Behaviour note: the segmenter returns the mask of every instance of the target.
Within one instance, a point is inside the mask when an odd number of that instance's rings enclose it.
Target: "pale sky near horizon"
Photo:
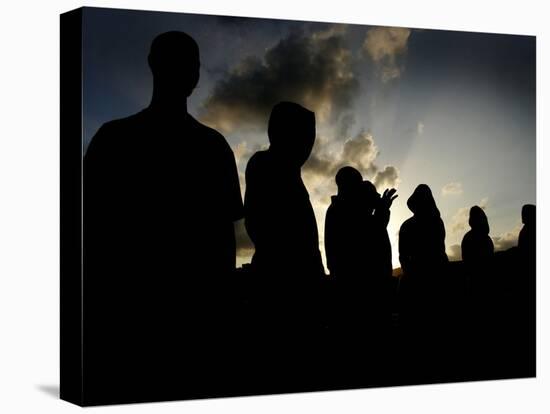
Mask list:
[[[472,205],[481,205],[487,213],[496,249],[501,250],[515,245],[521,224],[520,212],[523,204],[535,202],[536,141],[535,102],[535,37],[526,36],[259,19],[87,8],[84,13],[84,86],[84,142],[85,148],[102,123],[133,114],[148,105],[152,89],[152,80],[147,63],[148,48],[154,36],[169,30],[185,31],[195,38],[201,50],[201,79],[189,102],[189,112],[203,122],[219,130],[234,150],[241,176],[251,154],[267,144],[267,118],[274,103],[285,99],[297,102],[316,112],[318,137],[310,161],[304,166],[303,175],[317,218],[322,253],[324,217],[331,195],[335,194],[334,173],[338,167],[350,164],[360,169],[364,177],[376,183],[380,191],[389,186],[396,186],[399,196],[394,203],[388,229],[392,242],[394,267],[398,267],[397,233],[402,222],[411,215],[405,203],[417,184],[426,183],[431,187],[447,229],[446,245],[449,256],[458,260],[460,242],[467,229],[468,210]],[[249,262],[252,251],[239,225],[239,264]],[[244,178],[240,178],[244,197]]]

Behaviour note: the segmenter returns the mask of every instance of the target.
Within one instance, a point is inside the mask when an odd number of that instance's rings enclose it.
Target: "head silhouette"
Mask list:
[[[424,184],[419,184],[416,188],[413,193],[407,201],[407,205],[410,210],[416,215],[425,216],[435,216],[439,217],[440,213],[437,207],[433,196],[431,190],[428,185]]]
[[[339,169],[337,173],[335,178],[336,184],[338,188],[338,192],[339,196],[346,197],[350,197],[354,195],[359,187],[363,181],[361,173],[356,169],[350,166],[346,166]]]
[[[199,47],[193,38],[184,32],[175,31],[171,31],[160,34],[153,40],[148,58],[148,62],[153,75],[155,92],[162,93],[164,98],[185,98],[189,96],[198,83],[200,67]]]
[[[536,222],[536,209],[535,205],[531,204],[527,204],[522,207],[522,213],[521,211],[522,219],[522,223],[529,226],[534,226]]]
[[[470,208],[469,219],[469,224],[472,230],[488,235],[490,230],[487,217],[483,209],[478,206],[474,206]]]
[[[268,127],[268,134],[271,150],[291,164],[295,166],[301,167],[309,157],[315,141],[316,130],[315,125],[315,114],[307,109],[295,103],[289,102],[280,102],[273,107],[270,117]]]

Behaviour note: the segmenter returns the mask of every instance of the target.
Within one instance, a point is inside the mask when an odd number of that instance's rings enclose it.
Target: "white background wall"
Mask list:
[[[78,408],[55,398],[58,389],[59,281],[59,47],[59,13],[81,6],[80,1],[13,1],[5,0],[0,16],[0,350],[0,413],[54,413],[77,412]],[[548,242],[549,221],[543,214],[548,211],[549,199],[547,181],[549,168],[541,162],[549,159],[548,145],[541,137],[548,138],[549,56],[548,14],[542,1],[526,0],[516,2],[463,0],[451,2],[419,0],[309,2],[309,6],[295,0],[278,0],[272,3],[240,0],[179,1],[157,0],[121,0],[99,1],[88,0],[84,5],[97,6],[340,22],[493,32],[533,34],[538,35],[538,178],[539,244],[539,338],[538,379],[532,379],[393,388],[135,405],[86,409],[114,412],[254,413],[313,412],[317,414],[337,412],[346,413],[455,413],[474,412],[537,413],[548,412],[550,398],[543,396],[550,388],[548,299],[550,295],[547,280],[549,267],[543,252]]]

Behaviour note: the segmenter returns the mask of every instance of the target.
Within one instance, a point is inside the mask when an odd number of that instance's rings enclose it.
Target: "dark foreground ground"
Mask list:
[[[517,249],[497,253],[489,268],[473,271],[461,262],[451,262],[436,284],[421,291],[405,278],[390,278],[383,293],[342,292],[335,281],[329,278],[314,286],[298,286],[287,281],[299,276],[291,272],[282,279],[268,280],[246,268],[241,270],[221,289],[190,307],[177,301],[163,310],[147,308],[147,298],[139,300],[139,310],[128,307],[117,308],[116,319],[107,303],[97,311],[84,313],[90,322],[84,352],[84,404],[89,405],[281,393],[530,377],[535,376],[535,267],[519,256]]]

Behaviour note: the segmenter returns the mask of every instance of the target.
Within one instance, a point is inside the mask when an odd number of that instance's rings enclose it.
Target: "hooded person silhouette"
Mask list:
[[[445,296],[444,281],[446,281],[448,260],[445,250],[445,228],[431,191],[427,184],[419,184],[407,202],[409,209],[413,212],[413,216],[405,221],[402,225],[399,232],[399,257],[404,276],[400,288],[400,301],[402,305],[402,319],[409,328],[426,339],[431,338],[435,340],[436,332],[441,326],[441,319],[445,314]]]
[[[461,245],[462,253],[462,258],[464,262],[475,266],[478,265],[484,265],[492,258],[494,251],[494,246],[489,234],[489,226],[487,217],[483,209],[478,206],[474,206],[470,209],[469,218],[469,223],[471,230],[467,232],[463,238]]]
[[[245,226],[255,246],[255,251],[252,261],[253,268],[261,275],[275,275],[279,280],[286,279],[296,285],[322,276],[324,272],[319,249],[318,231],[314,213],[307,190],[301,178],[301,168],[310,155],[315,139],[315,114],[293,102],[281,102],[274,106],[268,124],[269,149],[257,152],[251,157],[246,169]]]
[[[469,219],[469,223],[471,230],[467,232],[463,238],[461,245],[464,274],[463,281],[465,284],[465,298],[469,306],[465,313],[470,312],[470,318],[473,323],[471,328],[481,330],[487,321],[485,315],[489,314],[489,310],[492,305],[492,301],[491,294],[494,293],[494,281],[492,275],[494,271],[494,245],[492,240],[489,236],[489,225],[487,217],[483,209],[478,206],[474,206],[470,208]]]
[[[271,350],[270,359],[258,367],[261,372],[253,375],[267,376],[277,382],[276,378],[285,378],[284,382],[311,383],[315,380],[314,372],[319,359],[315,346],[315,338],[323,319],[320,313],[320,289],[324,275],[320,252],[316,220],[307,190],[301,178],[301,168],[311,153],[316,134],[314,113],[295,103],[289,102],[280,102],[273,107],[268,124],[269,149],[255,153],[250,159],[246,167],[245,226],[255,248],[251,269],[256,286],[251,297],[251,340],[261,344],[251,351],[263,355]],[[286,374],[293,372],[292,379]]]
[[[413,216],[405,221],[400,228],[399,237],[399,257],[404,274],[409,275],[419,282],[423,281],[430,282],[431,278],[435,276],[448,261],[445,249],[445,228],[431,191],[427,184],[419,184],[407,202],[408,208],[413,212]]]
[[[536,305],[536,206],[532,204],[527,204],[522,207],[521,213],[523,225],[518,238],[518,255],[516,276],[514,286],[520,297],[520,301],[524,304],[523,309],[526,309],[525,319],[534,332],[534,325],[536,310],[535,303]]]
[[[388,349],[391,301],[389,277],[391,277],[391,246],[386,228],[389,220],[389,209],[394,198],[395,190],[386,190],[382,198],[371,181],[363,181],[360,172],[353,167],[345,166],[338,171],[335,178],[338,189],[337,195],[333,196],[325,217],[325,247],[333,288],[334,320],[332,324],[331,347],[338,355],[339,361],[345,365],[357,364],[356,355],[361,355],[369,361],[369,371],[378,373],[385,365],[381,357]]]
[[[159,388],[150,386],[168,365],[177,366],[193,355],[200,362],[201,348],[227,313],[224,307],[228,279],[235,267],[235,239],[233,223],[244,215],[235,158],[223,135],[197,122],[187,111],[187,100],[198,83],[200,64],[199,49],[195,40],[185,33],[173,31],[161,34],[152,41],[148,61],[153,77],[153,91],[150,105],[135,115],[105,123],[95,134],[84,157],[84,272],[86,329],[91,341],[109,336],[108,349],[102,351],[100,343],[88,347],[90,356],[98,349],[98,357],[91,366],[104,379],[99,370],[115,360],[120,368],[109,378],[120,384],[129,384],[126,389],[131,396],[141,391],[147,393]],[[199,372],[188,389],[191,396],[201,380]],[[102,353],[113,359],[100,360]],[[142,375],[132,374],[137,369]]]
[[[536,250],[536,207],[532,204],[527,204],[522,207],[521,213],[523,226],[519,233],[518,242],[518,248],[523,256],[534,261]]]
[[[392,270],[391,257],[391,246],[387,232],[390,215],[390,207],[395,197],[395,189],[385,190],[382,197],[377,191],[374,185],[369,181],[362,181],[360,172],[352,167],[347,166],[340,169],[335,177],[338,188],[338,194],[332,197],[332,201],[327,211],[325,222],[325,246],[327,257],[327,264],[332,276],[336,276],[343,279],[355,276],[374,279],[391,275]]]
[[[484,297],[489,288],[489,274],[492,270],[492,262],[494,255],[494,245],[489,235],[489,226],[487,217],[483,209],[478,206],[474,206],[470,209],[469,218],[469,223],[471,230],[466,233],[461,243],[462,257],[465,267],[467,283],[467,290],[471,293],[478,294]]]

